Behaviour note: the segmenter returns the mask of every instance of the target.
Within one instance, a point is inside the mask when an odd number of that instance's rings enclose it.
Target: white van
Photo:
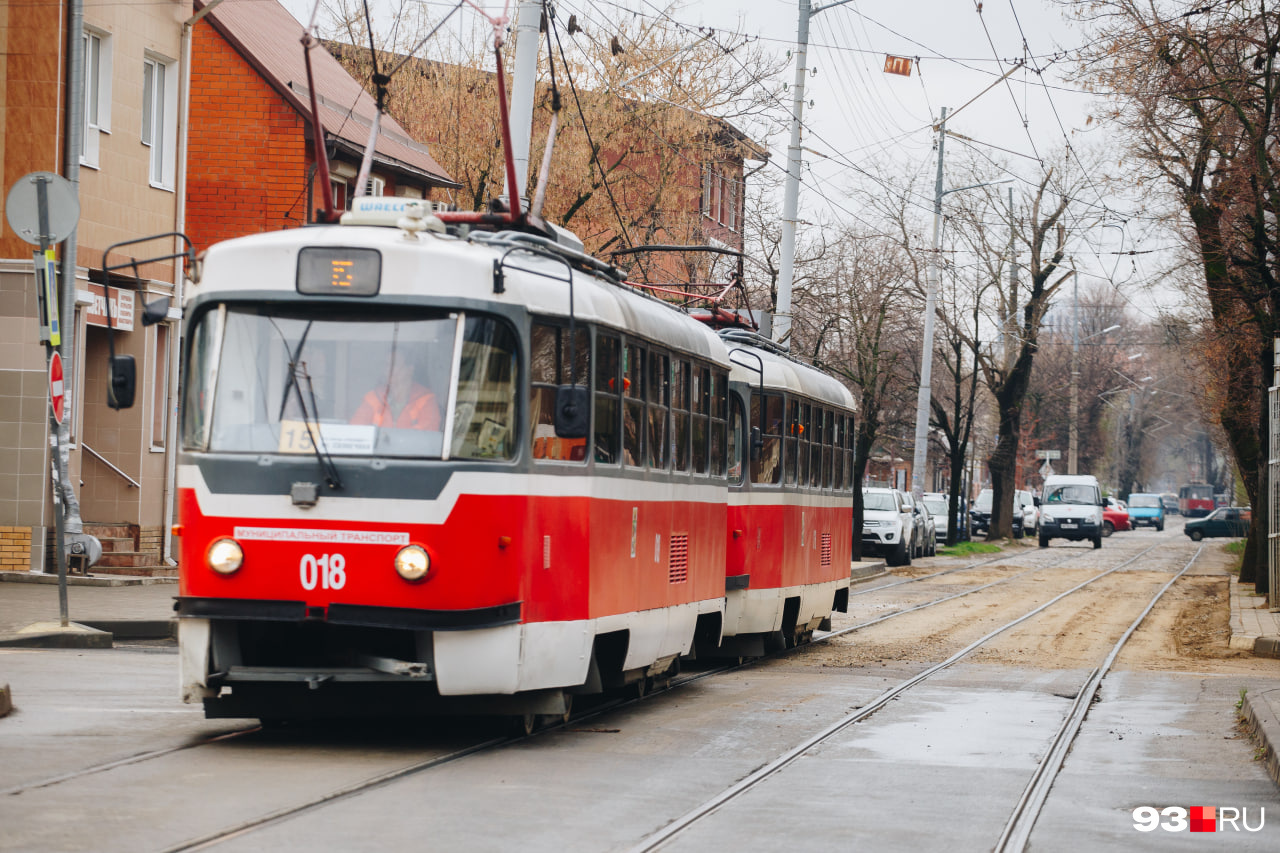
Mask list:
[[[1050,475],[1045,481],[1042,491],[1039,524],[1039,547],[1048,547],[1050,539],[1091,540],[1095,549],[1101,548],[1103,518],[1102,513],[1103,499],[1097,479],[1090,475]]]

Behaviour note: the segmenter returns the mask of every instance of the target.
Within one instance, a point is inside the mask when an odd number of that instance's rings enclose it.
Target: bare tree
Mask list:
[[[1095,87],[1115,94],[1111,121],[1127,132],[1129,154],[1144,173],[1169,189],[1191,223],[1190,239],[1203,267],[1203,286],[1211,311],[1214,336],[1205,355],[1220,361],[1228,378],[1218,415],[1258,518],[1270,517],[1267,490],[1263,487],[1269,439],[1265,393],[1273,372],[1271,341],[1279,330],[1280,290],[1277,266],[1280,262],[1280,150],[1275,135],[1280,79],[1280,18],[1268,0],[1246,0],[1188,8],[1186,4],[1145,0],[1092,0],[1070,4],[1097,36],[1083,54],[1082,73]],[[1261,525],[1251,527],[1240,579],[1267,588]]]

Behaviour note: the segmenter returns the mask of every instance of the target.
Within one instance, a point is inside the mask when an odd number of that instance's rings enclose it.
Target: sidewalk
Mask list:
[[[0,572],[0,646],[109,648],[113,639],[165,639],[175,636],[173,605],[178,589],[175,578],[137,578],[110,576],[68,578],[67,593],[69,622],[97,630],[105,638],[90,632],[68,635],[60,629],[59,591],[56,576],[23,572]]]

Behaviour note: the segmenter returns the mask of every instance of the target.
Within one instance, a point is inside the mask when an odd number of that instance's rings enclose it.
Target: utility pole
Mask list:
[[[1079,371],[1078,367],[1079,349],[1079,315],[1078,292],[1078,273],[1073,270],[1073,336],[1070,379],[1069,422],[1068,474],[1073,475],[1078,474],[1078,421]]]
[[[944,146],[946,131],[947,107],[942,107],[939,128],[937,172],[936,173],[932,255],[927,269],[925,314],[923,319],[924,331],[921,360],[920,381],[917,404],[911,491],[918,499],[923,493],[923,480],[927,459],[927,444],[931,387],[932,360],[939,270],[943,188]]]
[[[503,191],[508,198],[517,198],[522,196],[527,185],[532,129],[532,117],[536,79],[542,5],[541,0],[521,0],[517,14],[515,54],[510,112],[511,134],[516,177],[519,186],[515,188],[506,186]]]
[[[802,119],[804,103],[804,86],[807,69],[807,52],[810,17],[830,8],[847,4],[853,0],[838,0],[813,9],[810,0],[799,0],[799,12],[790,142],[788,147],[787,170],[784,192],[777,301],[773,323],[773,341],[788,347],[791,324],[793,278],[800,175],[802,166],[801,155]]]

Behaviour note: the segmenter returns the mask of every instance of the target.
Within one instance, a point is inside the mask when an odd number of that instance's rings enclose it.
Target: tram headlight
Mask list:
[[[429,572],[430,566],[430,559],[425,549],[418,545],[408,545],[399,550],[395,558],[394,565],[397,573],[406,581],[415,582],[423,580]]]
[[[215,541],[208,549],[206,559],[210,568],[221,575],[230,575],[237,571],[243,564],[243,551],[241,547],[235,540],[228,538],[222,538]]]

